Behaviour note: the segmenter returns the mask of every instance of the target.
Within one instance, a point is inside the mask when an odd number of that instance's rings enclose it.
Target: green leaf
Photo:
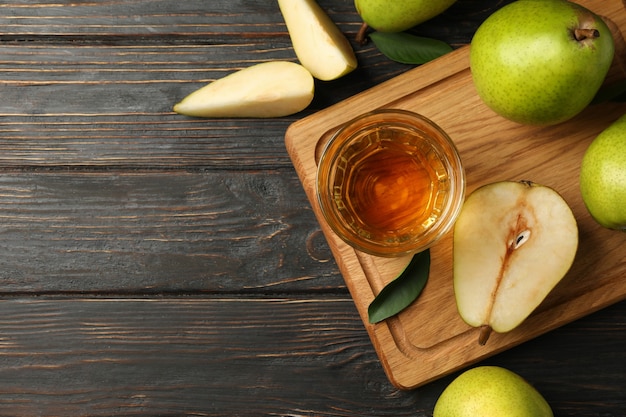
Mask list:
[[[390,317],[402,311],[418,298],[428,279],[430,267],[430,254],[429,249],[425,251],[415,254],[406,268],[398,277],[386,285],[371,303],[368,309],[369,323],[377,323]]]
[[[390,59],[397,62],[407,64],[422,64],[430,61],[452,51],[452,47],[444,42],[434,39],[416,36],[405,32],[394,33],[382,32],[373,32],[369,36],[379,50]]]

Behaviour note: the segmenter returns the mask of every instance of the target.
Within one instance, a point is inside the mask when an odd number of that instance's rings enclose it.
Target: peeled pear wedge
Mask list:
[[[457,308],[463,320],[471,326],[481,328],[478,343],[485,344],[492,330],[499,333],[509,332],[521,324],[539,305],[566,274],[574,261],[578,245],[578,227],[574,216],[567,202],[552,188],[527,181],[501,181],[482,186],[471,193],[465,201],[454,228],[453,247],[453,280]]]
[[[294,50],[301,64],[310,71],[315,78],[324,81],[334,80],[354,70],[357,66],[357,60],[353,49],[346,37],[321,7],[313,0],[277,0],[287,27]]]
[[[209,117],[213,118],[234,117],[267,118],[287,116],[303,110],[311,103],[314,95],[314,79],[308,70],[296,63],[284,61],[272,61],[254,65],[230,74],[209,84],[190,94],[174,106],[173,110],[180,114],[196,117]]]

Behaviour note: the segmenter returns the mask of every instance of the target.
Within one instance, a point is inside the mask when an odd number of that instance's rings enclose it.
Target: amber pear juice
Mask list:
[[[318,200],[323,216],[336,234],[353,247],[367,253],[380,256],[398,256],[425,249],[449,229],[457,215],[464,197],[464,176],[458,152],[449,138],[437,125],[420,115],[402,110],[380,110],[362,116],[347,124],[334,135],[324,149],[318,166],[317,181]]]

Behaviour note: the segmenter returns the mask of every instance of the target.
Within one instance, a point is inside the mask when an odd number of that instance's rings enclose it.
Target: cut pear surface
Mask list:
[[[479,342],[484,345],[492,329],[502,334],[515,328],[529,316],[565,275],[573,263],[578,245],[578,230],[575,218],[567,202],[553,189],[527,181],[502,181],[480,187],[468,196],[455,225],[453,243],[453,258],[454,290],[458,311],[465,322],[472,326],[483,328]]]
[[[213,82],[188,95],[179,103],[174,106],[174,111],[180,114],[196,117],[239,117],[266,118],[287,116],[303,110],[311,103],[314,93],[314,79],[308,70],[296,63],[284,61],[272,61],[259,64],[240,70]]]
[[[357,66],[357,60],[351,45],[341,31],[320,6],[313,0],[277,0],[288,30],[294,50],[301,64],[310,71],[315,78],[324,81],[334,80],[354,70]]]

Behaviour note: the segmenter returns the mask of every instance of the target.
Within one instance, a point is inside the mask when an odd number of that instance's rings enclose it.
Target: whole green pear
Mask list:
[[[456,378],[443,392],[435,405],[433,417],[553,417],[553,413],[549,405],[539,392],[520,376],[504,368],[492,366],[482,366],[468,370]]]
[[[471,42],[470,63],[473,80],[479,95],[490,108],[505,118],[524,124],[539,125],[552,125],[568,120],[582,111],[591,101],[601,86],[611,65],[614,53],[614,41],[610,31],[602,19],[584,7],[566,0],[518,0],[503,7],[487,18],[477,30]]]
[[[583,200],[592,217],[601,225],[608,228],[626,231],[626,115],[624,115],[598,135],[592,142],[586,151],[582,161],[580,175],[580,187]]]
[[[408,29],[434,17],[440,14],[452,5],[457,0],[355,0],[355,4],[357,11],[365,23],[372,28],[382,32],[400,32]]]

